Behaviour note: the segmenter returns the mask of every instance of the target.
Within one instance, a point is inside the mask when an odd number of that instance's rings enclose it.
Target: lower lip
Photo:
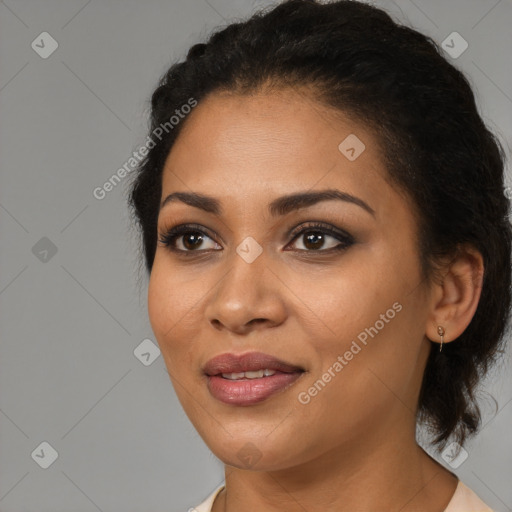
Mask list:
[[[214,397],[222,402],[233,405],[243,406],[255,404],[265,400],[276,393],[285,389],[295,382],[301,376],[302,372],[288,373],[278,372],[271,376],[253,379],[248,379],[234,380],[226,379],[219,375],[213,376],[208,376],[208,388],[210,392]]]

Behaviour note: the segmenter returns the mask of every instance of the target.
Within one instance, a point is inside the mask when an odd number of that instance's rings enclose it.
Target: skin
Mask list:
[[[195,192],[216,197],[224,208],[220,217],[175,200],[161,209],[158,221],[159,236],[177,224],[196,223],[204,227],[203,245],[194,250],[189,234],[177,238],[175,246],[193,253],[188,259],[159,242],[147,292],[150,322],[178,397],[188,417],[213,453],[225,463],[226,487],[215,500],[213,511],[359,511],[442,512],[454,493],[458,479],[423,451],[415,442],[415,414],[424,368],[433,341],[438,342],[437,325],[445,327],[445,344],[462,334],[477,308],[484,268],[480,254],[468,248],[443,268],[440,280],[425,280],[421,272],[413,205],[388,179],[377,139],[361,124],[316,102],[306,91],[276,90],[245,96],[217,92],[202,100],[189,116],[166,161],[162,180],[162,199],[172,192]],[[265,352],[306,370],[292,386],[257,404],[243,407],[222,403],[209,394],[202,368],[210,358],[226,352],[243,353],[251,351]],[[359,197],[373,209],[374,215],[350,201],[329,200],[273,218],[267,211],[268,203],[281,195],[331,188]],[[403,308],[379,330],[307,405],[298,401],[298,394],[309,389],[365,329],[374,325],[397,301]],[[308,232],[293,239],[288,231],[313,220],[347,231],[356,241],[341,251],[327,251],[341,242],[327,233],[317,249],[308,244]],[[355,134],[367,146],[357,159],[350,162],[337,147],[350,134]],[[251,264],[240,257],[235,249],[250,235],[264,250]],[[250,442],[255,462],[248,464],[237,455]]]

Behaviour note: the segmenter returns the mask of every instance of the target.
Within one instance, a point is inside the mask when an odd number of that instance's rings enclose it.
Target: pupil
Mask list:
[[[193,249],[198,246],[199,246],[202,241],[202,235],[192,234],[187,234],[184,238],[184,244],[187,249]],[[190,240],[193,240],[192,243],[189,244]]]
[[[309,248],[316,249],[318,249],[323,243],[323,234],[318,232],[313,232],[312,234],[306,235],[306,241],[305,246]],[[312,247],[309,246],[312,245]]]

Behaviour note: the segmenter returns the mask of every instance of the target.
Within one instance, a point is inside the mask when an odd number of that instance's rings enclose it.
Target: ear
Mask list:
[[[443,327],[445,332],[444,337],[444,343],[452,341],[461,335],[470,323],[477,308],[481,293],[484,271],[483,258],[480,252],[470,245],[464,245],[459,247],[455,257],[446,262],[440,271],[441,278],[433,283],[431,298],[431,310],[426,327],[426,337],[439,344],[441,339],[438,333],[438,326]]]

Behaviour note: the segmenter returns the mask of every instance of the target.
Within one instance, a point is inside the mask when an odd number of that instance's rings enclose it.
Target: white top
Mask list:
[[[446,509],[442,512],[493,512],[493,510],[489,507],[478,497],[476,493],[466,486],[459,480],[455,491]],[[193,508],[189,509],[189,512],[211,512],[214,500],[224,487],[224,482],[212,492],[205,501]]]

